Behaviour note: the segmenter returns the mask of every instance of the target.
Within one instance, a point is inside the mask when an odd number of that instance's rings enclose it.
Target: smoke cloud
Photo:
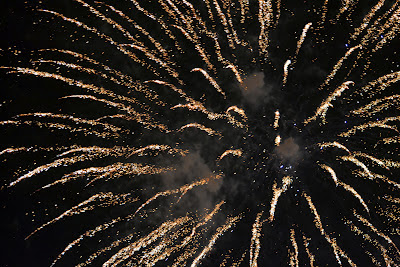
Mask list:
[[[265,84],[264,80],[265,76],[266,75],[262,72],[256,72],[254,73],[249,75],[243,79],[243,87],[241,87],[244,99],[250,104],[253,105],[257,106],[266,102],[266,98],[270,93],[272,90],[272,86],[270,85]]]
[[[292,137],[290,137],[282,142],[279,146],[275,148],[275,153],[283,160],[287,161],[292,162],[296,161],[300,159],[301,155],[300,147],[299,146]]]

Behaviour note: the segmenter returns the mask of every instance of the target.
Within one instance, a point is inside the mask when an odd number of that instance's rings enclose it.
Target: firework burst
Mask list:
[[[400,246],[399,115],[400,96],[396,89],[400,80],[399,61],[397,51],[400,26],[400,2],[382,0],[367,4],[356,1],[314,1],[301,7],[295,1],[265,0],[168,0],[99,2],[90,0],[74,0],[61,7],[47,2],[33,8],[41,49],[10,47],[3,50],[2,77],[8,87],[2,105],[2,133],[3,213],[22,227],[5,235],[16,239],[7,258],[9,262],[24,262],[15,255],[45,254],[41,260],[34,256],[39,265],[168,266],[336,266],[397,266],[400,262]]]

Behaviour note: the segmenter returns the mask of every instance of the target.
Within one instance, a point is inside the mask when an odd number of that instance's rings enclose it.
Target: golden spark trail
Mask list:
[[[330,147],[336,147],[345,151],[350,154],[351,154],[351,152],[348,148],[341,144],[336,141],[332,142],[330,142],[319,144],[321,148]]]
[[[380,128],[389,129],[394,131],[397,133],[399,133],[396,126],[387,125],[388,120],[386,118],[385,120],[379,121],[375,121],[369,122],[359,125],[355,126],[346,132],[343,132],[338,135],[338,136],[343,137],[349,137],[353,135],[358,131],[363,132],[368,129],[378,127],[376,128]]]
[[[271,0],[259,0],[259,9],[258,18],[260,25],[259,43],[260,54],[263,56],[267,56],[268,55],[268,51],[267,51],[269,44],[269,29],[272,25],[273,21],[273,12]]]
[[[396,245],[389,236],[386,235],[380,231],[375,227],[366,219],[354,211],[353,212],[357,219],[363,223],[363,224],[367,226],[374,232],[378,235],[383,238],[390,244],[394,247],[398,255],[400,256],[400,252]]]
[[[320,232],[322,236],[324,236],[326,240],[331,246],[334,252],[337,262],[338,262],[340,266],[341,264],[340,256],[346,259],[349,264],[353,267],[357,265],[347,256],[347,255],[337,244],[335,239],[332,238],[326,233],[317,210],[314,205],[312,201],[310,196],[303,192],[303,196],[306,200],[315,218],[314,222],[316,227]]]
[[[233,150],[227,150],[224,152],[223,153],[218,159],[219,161],[223,159],[225,157],[229,155],[233,155],[238,157],[242,157],[243,151],[240,149],[237,149]]]
[[[280,113],[279,110],[276,110],[275,113],[274,123],[273,125],[274,129],[277,129],[279,126]]]
[[[279,146],[281,142],[281,136],[278,134],[275,139],[275,146]]]
[[[312,121],[316,120],[317,117],[321,117],[323,125],[324,124],[326,123],[326,114],[329,108],[329,107],[333,107],[332,101],[333,102],[338,97],[340,97],[343,92],[349,88],[349,86],[354,84],[354,82],[350,81],[346,81],[333,92],[329,95],[327,99],[322,102],[313,116],[305,120],[304,123],[306,125]]]
[[[92,167],[84,169],[81,169],[65,175],[60,179],[54,182],[44,186],[40,189],[50,188],[49,187],[60,184],[64,184],[73,180],[83,177],[87,175],[98,175],[86,184],[89,185],[100,179],[103,179],[109,177],[109,179],[116,179],[124,175],[154,174],[162,173],[164,172],[171,171],[171,168],[157,168],[153,166],[149,165],[144,165],[132,163],[116,163],[103,167]],[[46,165],[36,168],[42,170]],[[70,162],[71,158],[68,158],[64,161]]]
[[[282,86],[285,86],[286,84],[289,70],[289,66],[290,66],[292,62],[290,59],[286,61],[284,65],[284,69],[283,84]]]
[[[217,229],[215,234],[213,235],[208,244],[202,251],[194,260],[191,265],[191,267],[193,267],[197,266],[200,261],[205,257],[207,253],[211,250],[217,239],[223,235],[223,233],[230,229],[235,223],[241,219],[241,216],[235,216],[237,217],[232,217],[227,219],[224,225],[223,225]]]
[[[26,239],[30,238],[30,237],[49,225],[54,223],[66,217],[75,215],[90,211],[98,207],[106,207],[116,205],[124,205],[124,204],[137,201],[138,199],[134,199],[130,197],[130,194],[126,194],[114,195],[110,192],[108,193],[100,193],[92,196],[88,199],[82,202],[70,209],[66,211],[57,217],[39,227],[25,238]],[[99,203],[91,203],[98,201]]]
[[[72,51],[68,50],[56,49],[42,49],[38,51],[49,51],[54,52],[71,55],[75,58],[79,59],[81,61],[83,60],[100,67],[106,71],[116,76],[116,78],[109,76],[110,80],[117,84],[122,85],[130,89],[134,88],[134,90],[143,94],[149,99],[153,100],[158,99],[158,95],[154,94],[151,90],[145,90],[134,81],[130,76],[126,75],[121,72],[114,69],[95,60],[85,55]]]
[[[358,28],[356,28],[354,32],[350,38],[354,40],[368,27],[370,22],[375,15],[384,4],[385,2],[385,0],[380,0],[369,12],[364,18],[361,24]]]
[[[190,123],[183,126],[178,130],[181,131],[188,128],[196,128],[206,132],[208,135],[213,136],[218,136],[222,137],[222,134],[219,132],[205,126],[201,124],[195,123]]]
[[[355,110],[352,110],[351,113],[358,115],[362,117],[370,116],[374,114],[379,113],[384,110],[387,110],[393,106],[399,108],[400,102],[400,95],[391,95],[393,96],[389,96],[379,99],[375,100],[364,106]]]
[[[61,75],[40,71],[34,70],[34,69],[15,67],[17,68],[10,68],[13,70],[9,73],[20,73],[32,75],[41,77],[45,78],[49,78],[62,81],[72,86],[76,86],[98,94],[104,95],[112,98],[118,101],[124,101],[136,103],[135,101],[130,98],[114,94],[114,93],[101,87],[96,86],[91,84],[87,84],[77,80],[65,77]],[[143,124],[147,127],[153,128],[157,128],[163,131],[166,131],[166,126],[156,123],[148,123],[140,119],[140,116],[146,116],[148,115],[139,114],[130,107],[126,106],[121,103],[110,104],[113,102],[105,102],[128,112],[139,115],[138,117],[138,122]],[[89,98],[93,100],[100,101],[96,98],[92,96],[88,97],[84,96],[80,98]]]
[[[360,94],[362,94],[362,92],[366,92],[368,97],[373,97],[377,94],[386,89],[394,83],[397,83],[400,79],[400,71],[396,72],[395,72],[387,74],[369,83],[365,86],[360,89],[361,90]]]
[[[130,257],[136,252],[145,247],[146,247],[162,237],[175,228],[184,224],[189,221],[189,217],[181,217],[172,221],[168,221],[164,223],[159,227],[153,231],[149,234],[135,242],[120,250],[107,261],[103,265],[104,267],[111,266],[115,266],[121,263],[126,260]]]
[[[236,49],[231,32],[230,33],[229,26],[227,20],[218,3],[216,0],[213,0],[215,8],[216,8],[217,12],[217,13],[224,28],[224,31],[227,37],[229,45],[232,49]],[[233,30],[233,35],[237,35],[236,34]],[[237,41],[237,38],[236,39]]]
[[[357,46],[350,48],[342,58],[337,62],[332,71],[325,80],[323,84],[321,85],[319,89],[321,90],[325,88],[335,76],[343,64],[344,62],[355,50],[363,48],[362,47],[361,45],[357,45]]]
[[[303,235],[303,243],[309,260],[310,266],[310,267],[314,267],[315,257],[311,252],[309,249],[309,240],[311,239],[305,238],[307,237]]]
[[[139,64],[143,65],[141,66],[146,66],[147,69],[153,72],[156,77],[160,76],[160,74],[152,67],[146,62],[138,58],[136,55],[129,51],[125,49],[123,45],[119,44],[116,42],[110,37],[102,33],[101,33],[95,28],[90,27],[83,23],[77,20],[69,18],[59,13],[53,11],[47,10],[38,10],[40,11],[51,14],[60,18],[66,21],[74,24],[79,27],[81,27],[86,30],[93,33],[94,34],[107,41],[112,45],[118,50]],[[174,74],[174,70],[168,69],[166,70],[173,74]]]
[[[253,267],[257,267],[257,261],[259,254],[261,246],[260,242],[261,230],[263,222],[261,218],[263,214],[263,210],[262,212],[258,213],[256,217],[256,219],[253,225],[252,231],[252,235],[250,249],[250,266]]]
[[[134,28],[141,32],[143,36],[149,39],[150,41],[156,48],[161,54],[164,59],[168,62],[171,60],[167,50],[162,46],[162,44],[152,37],[148,31],[136,23],[136,22],[126,15],[121,11],[112,6],[105,3],[99,2],[95,2],[101,4],[109,8],[119,15],[132,25],[134,26]]]
[[[221,89],[217,82],[204,70],[200,68],[195,68],[191,70],[191,72],[195,72],[197,71],[203,74],[204,76],[215,89],[226,98],[225,92]]]
[[[299,251],[297,243],[295,237],[295,232],[293,228],[291,229],[290,230],[290,239],[292,243],[293,249],[294,247],[294,255],[291,256],[290,259],[290,265],[293,267],[299,267],[299,261],[298,257]]]
[[[272,199],[270,203],[270,208],[269,215],[270,213],[269,220],[271,222],[273,221],[276,208],[280,195],[286,191],[292,182],[292,180],[290,176],[286,176],[282,178],[282,185],[279,189],[276,182],[274,183],[272,188],[273,190],[273,195]]]
[[[181,195],[178,201],[189,191],[193,189],[194,187],[204,185],[209,183],[210,181],[215,180],[222,178],[222,176],[220,175],[216,175],[191,183],[192,184],[187,184],[177,189],[162,191],[164,192],[159,192],[145,202],[135,211],[135,215],[146,206],[156,199],[161,196],[169,196],[169,195],[181,193]]]
[[[293,65],[295,63],[299,53],[301,47],[304,42],[304,41],[306,37],[307,33],[312,25],[311,21],[310,23],[306,24],[304,28],[303,29],[301,36],[298,42],[297,41],[297,46],[295,56],[293,61]]]

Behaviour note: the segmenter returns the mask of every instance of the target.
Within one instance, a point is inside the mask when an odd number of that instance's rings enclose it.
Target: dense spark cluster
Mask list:
[[[400,28],[400,1],[380,0],[370,6],[360,1],[313,1],[300,8],[289,1],[273,0],[168,0],[99,2],[90,0],[71,0],[69,11],[47,3],[34,8],[42,24],[54,24],[47,31],[61,29],[62,42],[55,42],[55,47],[38,49],[23,57],[24,51],[8,50],[18,59],[0,67],[4,79],[15,82],[26,79],[25,88],[39,83],[30,105],[12,95],[2,103],[7,113],[0,122],[3,138],[0,154],[4,171],[2,193],[5,214],[13,213],[25,224],[32,217],[32,222],[22,232],[26,241],[54,245],[41,264],[75,266],[200,266],[395,266],[400,265],[400,215],[399,146],[400,96],[397,88],[400,77],[397,51]],[[15,205],[32,209],[22,220]]]

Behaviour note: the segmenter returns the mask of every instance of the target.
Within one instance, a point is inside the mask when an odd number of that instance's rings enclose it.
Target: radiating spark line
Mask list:
[[[281,136],[278,134],[275,139],[275,146],[279,146],[281,142]]]
[[[354,211],[353,212],[354,216],[365,225],[367,226],[374,232],[378,235],[383,238],[396,249],[398,255],[400,256],[400,251],[390,237],[386,235],[382,232],[380,231],[374,226],[366,219]]]
[[[222,137],[222,134],[219,132],[205,126],[201,124],[197,123],[190,123],[183,126],[178,130],[181,131],[188,128],[196,128],[206,132],[208,135],[213,136],[218,136]]]
[[[350,81],[346,81],[333,92],[330,94],[326,100],[324,100],[318,108],[313,116],[305,120],[304,123],[306,125],[312,121],[316,120],[317,117],[321,117],[322,121],[322,123],[326,124],[326,114],[329,108],[329,107],[333,107],[332,101],[333,102],[338,97],[340,97],[343,92],[348,89],[350,85],[354,84],[354,82]]]
[[[263,222],[262,220],[261,222],[261,218],[264,212],[262,211],[257,214],[256,219],[253,225],[252,230],[252,235],[250,249],[250,266],[252,267],[256,267],[258,266],[257,261],[261,247],[260,240],[261,233]]]
[[[328,5],[329,0],[325,0],[323,5],[321,9],[322,9],[321,20],[321,24],[324,24],[326,20],[326,15],[328,11],[327,5]]]
[[[233,49],[236,49],[235,45],[233,41],[232,33],[230,32],[228,23],[224,13],[222,11],[217,1],[215,0],[213,0],[215,8],[216,8],[218,16],[219,16],[220,20],[219,20],[222,24],[224,28],[224,31],[227,37],[229,46]],[[237,33],[233,33],[234,35]]]
[[[240,74],[236,66],[232,64],[230,64],[225,67],[228,68],[232,70],[238,82],[243,86],[243,79],[242,79]]]
[[[322,236],[324,236],[327,241],[331,246],[334,252],[337,262],[338,262],[340,266],[341,264],[340,256],[346,259],[348,263],[352,266],[357,266],[337,244],[335,239],[331,238],[328,233],[326,233],[317,210],[314,205],[312,201],[310,196],[303,192],[303,196],[306,200],[315,218],[314,222],[316,227],[320,232]]]
[[[146,206],[161,196],[169,196],[169,195],[181,193],[181,197],[179,199],[189,191],[193,189],[194,187],[204,185],[209,183],[210,181],[215,180],[222,178],[222,176],[220,175],[216,175],[214,176],[213,176],[196,181],[190,184],[187,184],[177,189],[168,190],[161,192],[159,192],[145,202],[135,211],[135,215]]]
[[[360,93],[364,92],[368,93],[366,97],[373,97],[390,86],[394,83],[397,83],[400,79],[400,71],[396,72],[395,72],[384,75],[373,81],[368,83],[368,84],[360,89]]]
[[[345,151],[350,154],[351,154],[351,151],[346,147],[342,144],[341,144],[336,141],[332,142],[328,142],[320,144],[319,144],[321,148],[330,147],[336,147]]]
[[[291,229],[290,230],[290,239],[292,243],[292,245],[294,249],[294,254],[291,258],[290,261],[290,265],[294,267],[294,266],[298,267],[299,265],[299,261],[298,257],[299,251],[295,236],[295,232],[293,228]]]
[[[190,71],[193,72],[197,71],[203,74],[204,76],[215,89],[221,94],[225,97],[226,97],[225,93],[220,87],[216,81],[204,70],[200,68],[195,68]]]
[[[343,132],[338,135],[341,137],[349,137],[353,135],[358,131],[363,132],[368,129],[373,128],[380,128],[389,129],[394,131],[397,133],[399,133],[397,128],[396,126],[386,125],[387,121],[386,119],[382,121],[375,121],[369,122],[359,125],[357,125],[352,128],[346,132]]]
[[[88,199],[82,202],[68,210],[63,213],[57,217],[51,220],[39,227],[26,237],[25,239],[29,239],[30,237],[49,225],[54,223],[66,217],[72,216],[86,212],[94,209],[98,207],[105,207],[117,205],[122,205],[133,202],[139,200],[130,197],[130,194],[125,194],[115,195],[110,192],[106,193],[102,193],[96,194],[92,196]],[[91,203],[97,201],[101,203],[95,204]]]
[[[40,11],[51,14],[73,24],[95,34],[100,37],[100,38],[105,40],[115,47],[116,49],[126,55],[133,60],[139,64],[143,66],[145,66],[157,76],[160,76],[160,74],[146,62],[140,59],[133,53],[125,49],[123,45],[119,44],[116,42],[110,37],[102,33],[101,33],[95,28],[90,27],[83,23],[77,20],[69,18],[57,12],[41,9],[43,10],[38,10]],[[169,70],[166,70],[171,72],[170,68]]]
[[[332,71],[325,80],[323,84],[321,85],[319,89],[321,90],[325,88],[335,76],[339,70],[342,66],[344,62],[355,50],[363,48],[362,47],[361,45],[357,45],[357,46],[350,48],[341,59],[337,62]]]
[[[337,22],[340,18],[345,12],[348,12],[349,14],[350,15],[358,1],[359,0],[343,0],[345,1],[341,1],[342,5],[340,9],[339,8],[339,12],[336,16],[335,20],[330,21],[334,24],[337,23]]]
[[[177,51],[182,51],[182,48],[179,46],[175,36],[171,31],[167,25],[159,18],[158,18],[154,15],[145,9],[141,7],[137,1],[135,0],[130,0],[136,8],[146,16],[152,20],[157,22],[169,38],[170,38],[174,41],[175,47],[179,50]]]
[[[273,24],[273,12],[271,0],[259,0],[259,9],[258,18],[260,25],[260,30],[259,39],[258,37],[259,42],[260,54],[264,56],[268,54],[267,50],[269,45],[269,27],[270,29],[272,22]]]
[[[235,225],[235,223],[241,219],[241,216],[235,216],[237,217],[232,217],[227,219],[224,225],[223,225],[216,230],[216,232],[211,238],[207,246],[205,246],[201,253],[195,258],[190,267],[194,267],[198,265],[198,264],[206,255],[212,248],[218,238],[220,238],[223,234],[225,232]]]
[[[72,86],[76,86],[89,91],[93,91],[95,93],[107,96],[112,98],[118,101],[125,101],[132,102],[132,99],[118,95],[117,95],[112,92],[101,87],[96,86],[91,84],[86,84],[79,81],[56,74],[40,71],[34,70],[34,69],[15,67],[17,68],[11,68],[10,74],[14,72],[37,76],[45,78],[49,78],[62,81]],[[140,116],[148,116],[140,113],[140,115],[130,107],[124,105],[120,103],[114,103],[110,101],[108,102],[105,100],[100,100],[92,96],[87,97],[82,95],[80,98],[86,98],[98,101],[102,101],[109,104],[131,113],[138,115],[138,122],[144,124],[146,127],[157,128],[163,131],[166,131],[166,126],[155,122],[151,123],[146,123],[148,122],[140,120]]]
[[[290,59],[286,61],[284,65],[284,69],[283,82],[282,81],[283,85],[281,86],[285,86],[287,81],[288,73],[289,69],[289,65],[293,62]]]
[[[132,89],[145,95],[147,99],[151,99],[155,100],[159,97],[150,90],[145,90],[136,82],[130,76],[126,75],[121,72],[114,69],[95,60],[86,55],[75,52],[74,51],[58,49],[42,49],[38,51],[50,51],[60,53],[67,54],[79,59],[90,63],[100,67],[106,71],[116,76],[118,78],[109,77],[110,80],[117,84],[122,85],[128,88]]]
[[[369,159],[380,166],[387,169],[388,170],[393,166],[399,166],[397,162],[395,162],[388,160],[382,160],[372,156],[365,153],[359,152],[355,152],[354,155],[360,157],[364,157]]]
[[[309,248],[309,241],[310,239],[303,235],[303,243],[309,260],[310,266],[310,267],[314,267],[315,257],[311,252]]]
[[[156,48],[161,54],[164,59],[168,62],[170,61],[170,57],[167,50],[162,46],[162,44],[152,37],[150,33],[145,29],[136,23],[136,22],[126,15],[121,11],[112,6],[105,3],[99,2],[95,2],[101,4],[109,8],[126,20],[129,24],[134,26],[134,28],[141,32],[143,36],[144,37],[148,38],[150,41]]]
[[[343,156],[339,158],[343,159],[342,160],[351,162],[357,166],[363,169],[364,172],[371,178],[373,178],[373,175],[366,165],[362,162],[353,156]]]
[[[298,42],[297,41],[297,46],[295,55],[295,59],[296,59],[299,53],[301,47],[304,42],[304,41],[306,37],[307,33],[312,25],[312,23],[310,22],[304,26],[301,36]]]
[[[355,232],[357,235],[361,235],[364,240],[367,241],[373,245],[376,249],[380,251],[381,254],[383,259],[384,259],[386,267],[387,266],[392,266],[393,262],[394,263],[390,258],[387,253],[387,249],[380,244],[377,240],[373,238],[368,234],[366,234],[363,230],[356,226],[353,222],[348,220],[346,223],[351,226],[350,227],[351,231]],[[373,262],[375,260],[376,262],[376,259],[372,258]],[[378,265],[378,266],[381,265],[380,261]]]
[[[351,111],[352,114],[358,115],[361,117],[368,117],[381,112],[381,111],[390,109],[391,107],[395,107],[399,108],[400,102],[400,95],[393,95],[378,99],[377,99],[362,107]]]
[[[242,157],[243,151],[240,149],[236,149],[234,150],[228,150],[224,151],[218,159],[219,161],[223,159],[225,157],[229,155],[233,155],[238,157]]]
[[[324,169],[329,172],[332,178],[335,183],[336,186],[338,186],[338,179],[336,173],[331,167],[324,164],[320,164],[320,166],[323,170]]]
[[[370,22],[375,15],[384,4],[385,2],[385,0],[380,0],[369,12],[364,18],[360,26],[354,30],[354,32],[350,38],[354,40],[368,27]]]
[[[351,186],[343,182],[338,179],[335,171],[329,166],[322,164],[319,166],[323,169],[324,169],[329,172],[331,176],[334,181],[336,186],[340,186],[342,187],[349,192],[355,197],[356,197],[363,206],[365,210],[369,213],[369,209],[367,205],[359,193]]]
[[[144,165],[132,163],[115,163],[109,165],[105,167],[92,167],[84,169],[81,169],[65,175],[58,180],[46,185],[41,188],[42,189],[48,188],[60,184],[64,184],[85,176],[90,175],[98,175],[92,179],[87,185],[91,184],[98,180],[109,177],[115,179],[125,175],[155,174],[164,172],[171,171],[171,168],[156,168],[150,165]],[[64,161],[69,162],[69,157]]]
[[[108,260],[102,265],[105,267],[110,266],[114,266],[118,265],[130,257],[136,252],[145,247],[149,245],[168,233],[173,229],[186,223],[190,219],[187,217],[181,217],[172,221],[168,221],[164,223],[159,227],[144,237],[120,250],[115,254]]]
[[[280,195],[286,191],[292,182],[292,180],[290,176],[286,176],[282,178],[282,185],[279,189],[277,183],[274,183],[272,188],[273,190],[273,195],[272,199],[270,203],[270,208],[269,215],[270,213],[269,220],[271,222],[273,221],[276,208]]]

